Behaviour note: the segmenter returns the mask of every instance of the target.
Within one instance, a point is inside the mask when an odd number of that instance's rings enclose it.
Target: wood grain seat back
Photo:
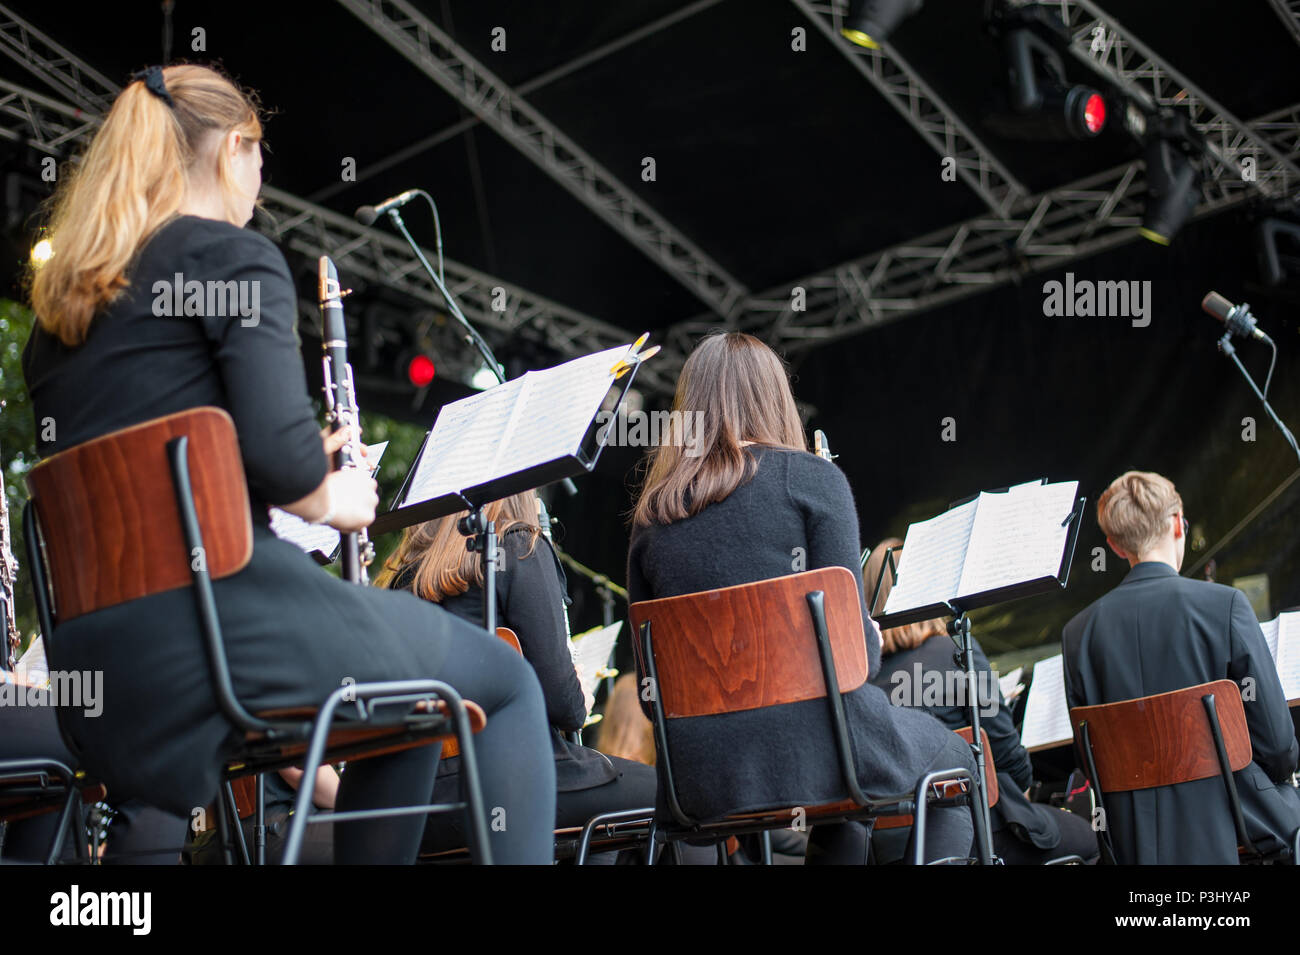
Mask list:
[[[1193,781],[1220,775],[1220,769],[1206,711],[1201,698],[1213,693],[1231,769],[1235,772],[1247,766],[1252,758],[1252,749],[1239,688],[1233,681],[1226,679],[1161,694],[1119,702],[1070,709],[1070,718],[1076,741],[1082,746],[1081,727],[1086,721],[1099,779],[1094,781],[1104,793],[1132,791]]]
[[[246,566],[252,555],[252,529],[248,494],[233,420],[223,409],[201,406],[107,434],[51,456],[33,468],[26,479],[38,520],[52,589],[55,621],[64,622],[95,610],[191,584],[190,556],[184,542],[166,445],[181,434],[189,437],[188,463],[209,573],[216,579],[234,574]]]
[[[826,697],[826,687],[807,594],[822,590],[836,674],[841,694],[859,688],[868,678],[865,638],[858,585],[848,568],[831,567],[710,591],[634,603],[630,609],[638,661],[641,654],[641,625],[649,619],[661,701],[667,719],[735,712]]]

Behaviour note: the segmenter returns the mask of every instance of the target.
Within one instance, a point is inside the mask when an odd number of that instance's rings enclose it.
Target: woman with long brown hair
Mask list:
[[[529,668],[495,638],[411,596],[349,585],[324,573],[303,552],[270,534],[267,505],[278,505],[307,520],[353,532],[372,523],[377,502],[374,482],[357,470],[330,471],[329,457],[346,435],[321,436],[313,419],[298,341],[295,287],[284,257],[268,239],[243,227],[253,215],[261,178],[261,126],[255,101],[218,72],[199,65],[152,67],[123,88],[79,164],[63,172],[47,230],[54,255],[32,278],[31,299],[38,321],[23,355],[43,456],[163,415],[201,406],[223,407],[234,418],[252,505],[253,549],[246,568],[213,584],[237,697],[252,711],[318,704],[345,681],[442,678],[488,711],[488,725],[476,739],[487,805],[507,808],[511,825],[490,835],[496,861],[545,863],[551,859],[554,786],[538,688]],[[88,765],[119,798],[133,795],[184,816],[214,800],[222,758],[238,738],[216,707],[190,589],[183,587],[109,607],[64,622],[49,643],[60,669],[103,671],[105,704],[98,719],[68,718]],[[351,763],[343,774],[336,807],[346,810],[422,804],[432,789],[438,749],[422,747]],[[336,862],[410,862],[416,856],[423,819],[408,816],[336,825]],[[248,308],[235,315],[208,306],[213,290],[235,289]]]
[[[809,452],[781,358],[756,338],[734,332],[707,336],[685,361],[672,408],[696,422],[696,440],[690,448],[671,440],[652,450],[645,482],[635,506],[628,569],[629,600],[635,602],[733,586],[823,567],[846,566],[862,588],[857,512],[847,480],[837,467]],[[736,713],[674,720],[675,779],[682,808],[700,820],[776,807],[813,806],[845,798],[824,700],[810,700]],[[871,795],[908,791],[929,770],[974,766],[969,748],[928,714],[893,708],[879,688],[867,683],[843,696],[861,786]],[[868,828],[853,823],[813,828],[807,854],[808,862],[863,863],[867,856]],[[973,830],[967,809],[936,810],[926,844],[930,858],[969,855]],[[869,669],[873,673],[880,664],[879,632],[864,609]]]
[[[596,751],[568,740],[565,735],[581,730],[593,703],[582,689],[572,660],[562,601],[566,598],[563,570],[553,548],[540,531],[537,493],[529,491],[487,505],[485,514],[496,526],[504,562],[496,577],[498,624],[513,631],[542,688],[555,767],[556,828],[582,826],[595,814],[653,806],[655,799],[655,773],[649,766]],[[478,554],[468,551],[457,527],[459,513],[407,529],[376,584],[405,589],[476,625],[483,624],[483,577]],[[465,845],[460,821],[445,814],[429,818],[424,845],[429,852]],[[458,783],[459,758],[440,762],[434,800],[455,797]]]

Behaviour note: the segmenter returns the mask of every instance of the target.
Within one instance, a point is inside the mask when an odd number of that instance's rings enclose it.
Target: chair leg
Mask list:
[[[443,698],[453,713],[456,739],[461,752],[460,791],[461,801],[465,804],[466,830],[472,863],[476,865],[491,865],[490,844],[472,731],[467,711],[460,696],[448,687],[449,693]]]
[[[254,830],[255,852],[255,864],[259,866],[266,866],[266,834],[265,811],[265,783],[264,774],[258,773],[255,778],[255,821]]]
[[[726,848],[726,840],[724,839],[716,843],[716,849],[718,862],[717,865],[728,865],[728,856]]]
[[[653,806],[642,809],[615,811],[596,815],[589,819],[583,828],[574,858],[573,865],[584,865],[588,856],[592,837],[596,828],[601,825],[607,825],[620,822],[635,822],[643,819],[652,826],[654,813]]]
[[[921,778],[914,791],[913,864],[924,865],[927,815],[928,809],[927,790],[932,783],[942,780],[952,780],[965,779],[970,782],[972,805],[972,820],[981,863],[985,865],[991,864],[991,860],[984,857],[984,845],[981,814],[973,801],[978,799],[978,787],[970,770],[963,768],[956,768],[947,770],[934,771]]]
[[[225,810],[223,805],[224,795],[219,794],[215,811],[219,845],[221,849],[223,864],[229,866],[234,864],[231,848],[230,835],[228,831],[229,825]]]
[[[761,856],[762,864],[766,866],[773,866],[773,854],[772,849],[771,834],[769,830],[765,830],[760,833]]]
[[[251,864],[249,853],[232,787],[229,780],[223,780],[219,801],[219,812],[226,815],[232,830],[232,844],[238,851],[239,864],[246,866]]]

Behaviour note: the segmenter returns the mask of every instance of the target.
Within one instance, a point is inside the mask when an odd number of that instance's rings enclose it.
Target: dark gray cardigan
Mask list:
[[[858,519],[848,482],[838,467],[809,453],[754,446],[747,449],[758,464],[754,476],[725,499],[672,524],[638,527],[633,530],[628,567],[629,600],[634,602],[726,587],[829,566],[849,567],[861,585]],[[703,821],[735,812],[790,806],[811,806],[848,797],[837,764],[827,704],[821,699],[737,713],[670,720],[668,738],[678,795],[686,812]],[[891,707],[885,693],[870,682],[843,696],[860,783],[868,794],[883,795],[910,790],[952,737],[948,730],[926,712]],[[870,672],[880,669],[880,643],[870,625],[866,626]]]

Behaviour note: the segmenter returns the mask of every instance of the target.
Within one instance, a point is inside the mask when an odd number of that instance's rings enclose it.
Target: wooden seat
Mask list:
[[[914,861],[924,856],[924,814],[933,802],[947,800],[946,789],[934,795],[931,788],[938,782],[964,781],[974,788],[974,774],[958,767],[919,779],[913,792],[872,799],[861,790],[852,756],[842,695],[860,688],[869,676],[860,591],[851,570],[831,567],[721,589],[633,603],[631,621],[639,636],[635,646],[639,676],[650,681],[650,704],[665,797],[676,828],[661,827],[662,838],[694,838],[703,834],[720,836],[788,827],[796,814],[823,822],[920,811]],[[669,720],[726,714],[816,699],[826,700],[831,720],[832,743],[848,799],[812,808],[796,807],[730,815],[717,822],[702,823],[690,817],[678,802],[667,730]],[[981,813],[973,812],[977,832],[983,831]],[[955,797],[969,804],[969,795]]]
[[[240,572],[252,558],[252,527],[250,505],[234,421],[220,408],[206,407],[175,413],[93,439],[43,460],[27,476],[31,499],[24,513],[24,528],[40,621],[51,663],[58,665],[57,624],[103,608],[187,586],[193,590],[217,707],[244,736],[243,749],[225,766],[219,826],[233,824],[243,860],[248,861],[230,780],[305,762],[304,773],[314,779],[313,760],[355,758],[440,742],[454,732],[467,742],[486,719],[481,709],[463,702],[451,687],[434,680],[358,684],[334,691],[320,706],[253,715],[235,698],[211,582]],[[487,861],[486,829],[474,762],[469,758],[464,802],[432,810],[467,809],[474,857]],[[310,785],[299,793],[298,813],[289,830],[285,861],[294,862],[310,812]],[[370,817],[374,812],[333,813],[334,822]],[[380,706],[397,718],[358,726],[369,721]],[[431,807],[406,807],[400,812],[427,813]],[[65,742],[75,755],[77,747],[64,730]]]
[[[1240,690],[1233,681],[1225,679],[1160,694],[1106,704],[1071,708],[1070,717],[1076,745],[1096,791],[1098,806],[1104,810],[1104,795],[1180,784],[1219,776],[1223,781],[1239,842],[1250,856],[1263,858],[1248,837],[1233,774],[1251,764],[1252,748]],[[1115,861],[1107,830],[1103,830],[1102,849]]]

